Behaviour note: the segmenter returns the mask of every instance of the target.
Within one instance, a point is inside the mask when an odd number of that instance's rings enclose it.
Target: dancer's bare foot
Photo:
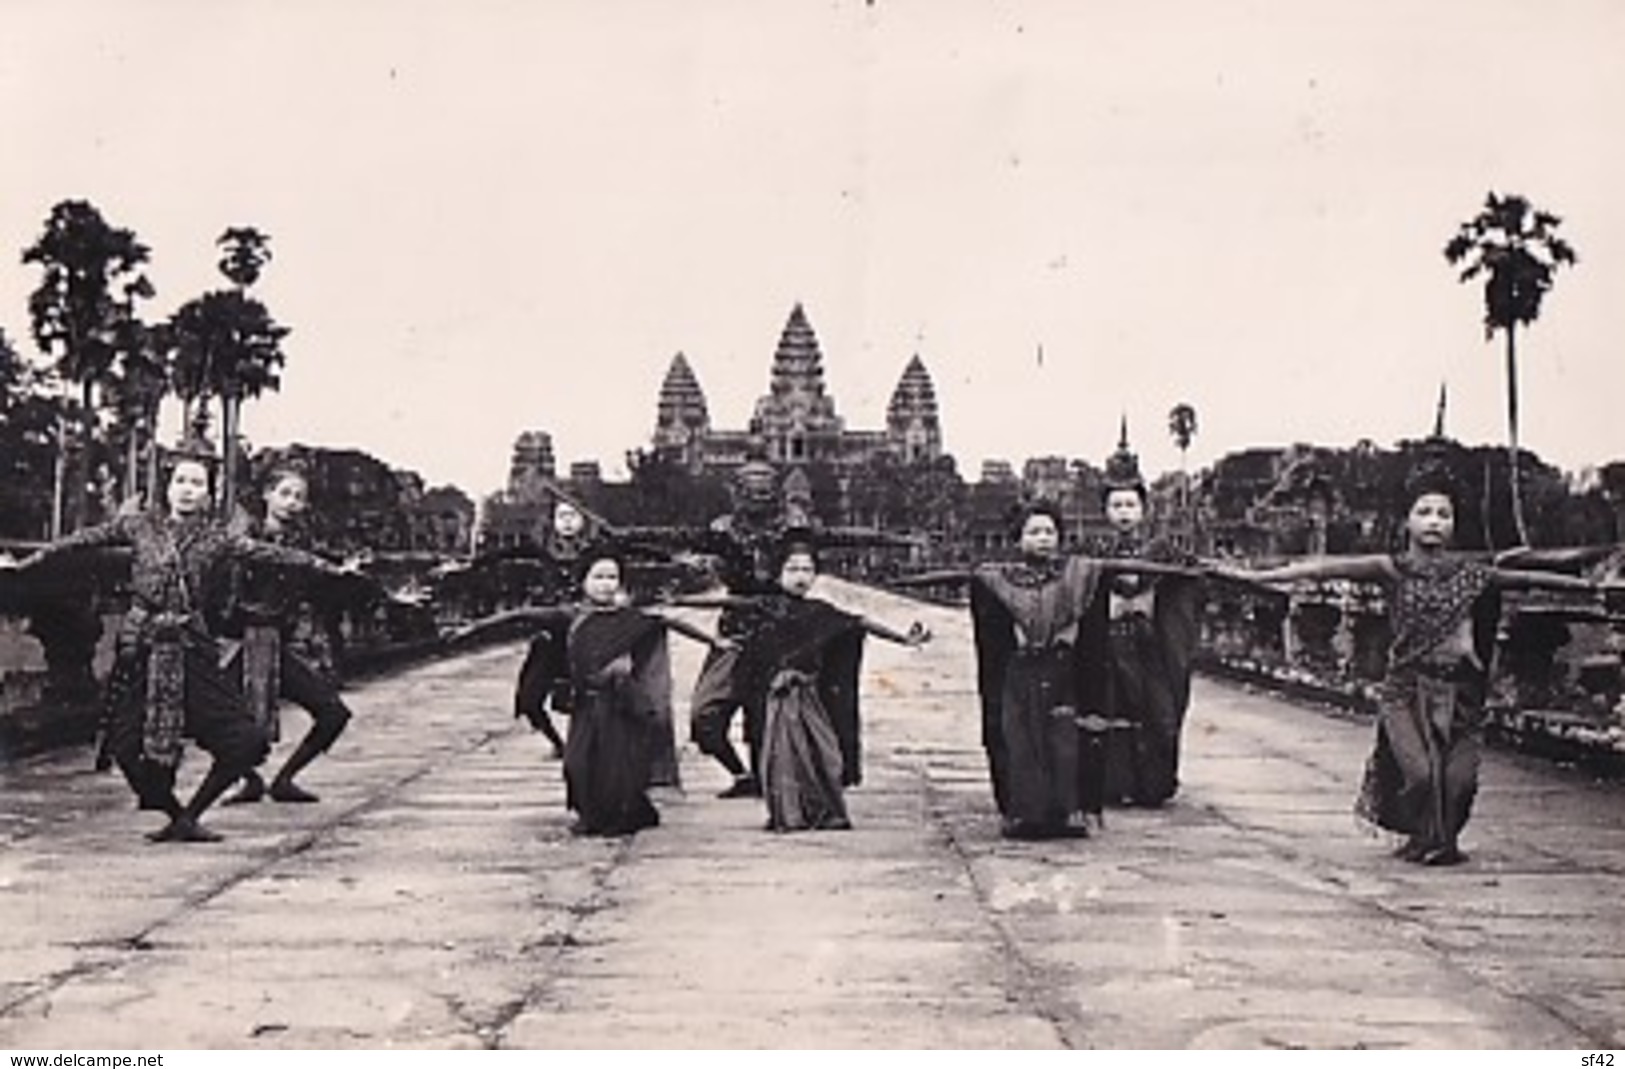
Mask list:
[[[746,798],[758,798],[762,796],[762,789],[758,780],[754,776],[747,775],[736,777],[733,784],[723,792],[719,793],[718,797],[723,799]]]
[[[290,780],[277,780],[271,785],[269,793],[272,799],[281,803],[314,803],[320,801],[318,796],[302,788]]]
[[[167,842],[190,843],[212,843],[221,841],[223,836],[203,826],[191,817],[181,816],[175,818],[163,828],[147,835],[148,840],[156,843]]]
[[[1420,862],[1430,849],[1425,841],[1412,837],[1392,852],[1392,856],[1398,859],[1409,862]]]
[[[257,772],[250,771],[243,776],[242,785],[237,792],[223,800],[222,805],[236,805],[260,802],[265,796],[266,788],[264,781]]]
[[[1453,843],[1429,852],[1422,856],[1421,863],[1426,866],[1433,867],[1443,867],[1459,865],[1465,863],[1469,858]]]

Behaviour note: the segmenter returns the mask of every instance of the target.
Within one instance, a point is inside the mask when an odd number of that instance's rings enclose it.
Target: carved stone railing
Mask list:
[[[1496,665],[1487,711],[1489,733],[1523,746],[1570,756],[1625,756],[1625,679],[1620,658],[1625,646],[1625,617],[1608,612],[1588,597],[1512,594],[1505,598],[1499,631]],[[1300,587],[1281,600],[1224,588],[1211,589],[1204,622],[1202,665],[1212,672],[1363,712],[1374,710],[1374,685],[1383,678],[1390,635],[1382,599],[1349,584]]]
[[[23,576],[0,574],[0,759],[54,744],[83,740],[93,735],[100,718],[100,679],[104,678],[112,659],[112,642],[122,605],[116,582],[110,577],[118,568],[108,555],[92,554],[72,568],[54,568],[47,574]]]

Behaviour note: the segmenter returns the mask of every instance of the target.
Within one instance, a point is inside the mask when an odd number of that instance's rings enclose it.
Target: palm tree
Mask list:
[[[1189,481],[1187,466],[1187,452],[1198,431],[1197,412],[1189,403],[1182,402],[1173,406],[1168,415],[1168,430],[1181,454],[1180,477],[1180,490],[1182,521],[1188,532],[1191,527]]]
[[[1513,194],[1502,196],[1491,191],[1481,212],[1461,226],[1442,252],[1450,264],[1466,264],[1458,279],[1464,283],[1485,275],[1484,288],[1486,341],[1498,330],[1505,332],[1509,439],[1509,468],[1513,516],[1519,545],[1528,545],[1521,490],[1519,439],[1519,415],[1515,337],[1518,326],[1530,324],[1538,318],[1543,297],[1551,287],[1557,267],[1577,263],[1576,251],[1554,233],[1562,221],[1554,214],[1534,209],[1524,196]]]
[[[125,437],[126,454],[123,497],[127,501],[140,493],[144,482],[150,494],[154,485],[157,459],[156,438],[156,417],[161,401],[170,388],[170,356],[174,346],[168,324],[147,325],[132,319],[123,342],[116,376],[109,384],[120,427]]]
[[[218,263],[219,270],[241,290],[245,290],[257,281],[265,266],[272,258],[269,246],[270,237],[254,227],[233,227],[227,229],[216,242],[222,249],[222,257]]]
[[[80,386],[79,412],[93,432],[98,395],[111,377],[137,301],[154,296],[151,284],[138,269],[149,260],[150,250],[128,229],[111,226],[91,203],[81,200],[65,200],[53,206],[41,237],[22,253],[22,262],[39,264],[45,272],[40,284],[28,297],[32,334],[41,352],[55,357],[55,370],[65,381]],[[75,518],[84,517],[86,476],[82,464],[63,461],[63,476],[75,489],[67,505]],[[64,429],[58,446],[66,454],[68,437]]]
[[[200,400],[211,394],[220,397],[223,421],[222,435],[225,458],[222,505],[228,516],[235,503],[236,454],[238,447],[237,425],[242,401],[279,387],[278,369],[286,362],[280,345],[290,330],[276,323],[263,303],[237,290],[211,291],[182,305],[171,319],[177,392]]]
[[[269,351],[262,347],[267,335],[251,333],[243,335],[247,345],[235,368],[237,373],[225,375],[221,378],[222,436],[225,453],[223,499],[228,516],[235,504],[237,474],[236,470],[241,438],[240,422],[242,400],[260,395],[264,388],[276,389],[278,382],[274,369],[284,361],[277,342],[289,332],[274,324],[267,313],[261,318],[247,304],[247,291],[259,278],[265,266],[272,258],[267,234],[250,226],[228,228],[217,241],[223,252],[217,268],[235,286],[238,296],[244,299],[244,326],[281,333],[270,339]]]

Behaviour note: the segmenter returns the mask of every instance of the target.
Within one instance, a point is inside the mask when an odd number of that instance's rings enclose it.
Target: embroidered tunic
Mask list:
[[[1484,692],[1500,608],[1492,570],[1474,561],[1448,556],[1430,559],[1394,556],[1388,586],[1389,614],[1393,632],[1388,675],[1378,689],[1378,731],[1356,806],[1358,814],[1379,827],[1406,835],[1426,850],[1451,848],[1469,817],[1477,787]]]
[[[143,751],[148,760],[172,767],[179,759],[185,715],[184,644],[214,644],[203,610],[204,591],[223,578],[222,567],[234,559],[325,572],[337,571],[325,562],[299,550],[257,542],[208,519],[176,519],[157,511],[127,515],[68,535],[40,551],[36,561],[45,561],[79,549],[125,546],[132,550],[130,581],[131,604],[120,625],[116,641],[115,691],[122,685],[144,687],[144,694],[113,694],[114,701],[145,700]]]

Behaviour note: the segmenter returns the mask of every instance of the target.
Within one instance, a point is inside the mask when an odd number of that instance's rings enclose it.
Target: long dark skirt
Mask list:
[[[1059,831],[1080,808],[1080,733],[1070,650],[1060,647],[1039,651],[1016,651],[1010,656],[1002,693],[1002,724],[1005,795],[1004,816],[1032,831]]]
[[[649,714],[635,699],[626,673],[613,672],[600,684],[576,687],[563,761],[567,806],[579,815],[574,830],[581,834],[606,835],[628,834],[659,824],[659,816],[646,793],[650,781],[653,735]]]
[[[1468,819],[1477,788],[1480,761],[1483,688],[1477,681],[1454,682],[1419,673],[1401,673],[1385,682],[1380,691],[1376,745],[1368,762],[1356,812],[1383,829],[1409,836],[1420,846],[1435,849],[1452,847]]]
[[[1105,797],[1111,802],[1153,806],[1162,805],[1177,792],[1180,741],[1184,711],[1177,701],[1167,672],[1162,667],[1163,655],[1153,632],[1148,627],[1112,631],[1108,647],[1109,691],[1108,706],[1113,720],[1124,727],[1111,732],[1107,741]]]
[[[838,734],[818,695],[815,679],[803,672],[784,671],[774,680],[767,695],[760,761],[763,793],[768,809],[768,828],[777,832],[813,829],[844,829],[850,827],[842,786],[843,761]]]

